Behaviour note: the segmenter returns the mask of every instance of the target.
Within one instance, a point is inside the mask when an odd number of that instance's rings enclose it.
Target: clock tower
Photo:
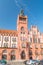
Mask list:
[[[27,44],[28,32],[28,28],[27,24],[28,24],[27,16],[24,15],[24,11],[22,9],[19,15],[18,14],[17,25],[18,37],[18,42],[19,54],[19,59],[27,59],[28,57],[28,53]]]

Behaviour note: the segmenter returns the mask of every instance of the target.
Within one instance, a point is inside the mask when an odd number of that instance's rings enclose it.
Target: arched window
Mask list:
[[[2,53],[2,59],[7,59],[7,50],[3,50]]]
[[[11,53],[11,60],[15,60],[16,59],[15,50],[12,50]]]
[[[24,27],[22,25],[21,30],[22,31],[24,31]]]
[[[21,53],[21,59],[25,59],[26,55],[25,56],[25,52],[24,49]]]
[[[2,55],[2,59],[6,60],[7,59],[7,55]]]
[[[11,55],[11,60],[15,60],[16,58],[16,56],[15,55]]]

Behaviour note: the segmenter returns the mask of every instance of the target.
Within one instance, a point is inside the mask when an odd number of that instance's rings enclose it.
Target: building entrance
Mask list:
[[[21,59],[25,59],[25,52],[23,50],[21,53]]]

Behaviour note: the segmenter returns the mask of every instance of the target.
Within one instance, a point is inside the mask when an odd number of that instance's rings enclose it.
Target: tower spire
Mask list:
[[[25,10],[21,9],[20,14],[22,16],[24,16],[24,11]]]

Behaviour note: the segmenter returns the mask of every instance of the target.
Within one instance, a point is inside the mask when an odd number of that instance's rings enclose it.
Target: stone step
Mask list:
[[[8,62],[8,65],[25,65],[24,62],[16,61],[17,62],[13,61]]]

